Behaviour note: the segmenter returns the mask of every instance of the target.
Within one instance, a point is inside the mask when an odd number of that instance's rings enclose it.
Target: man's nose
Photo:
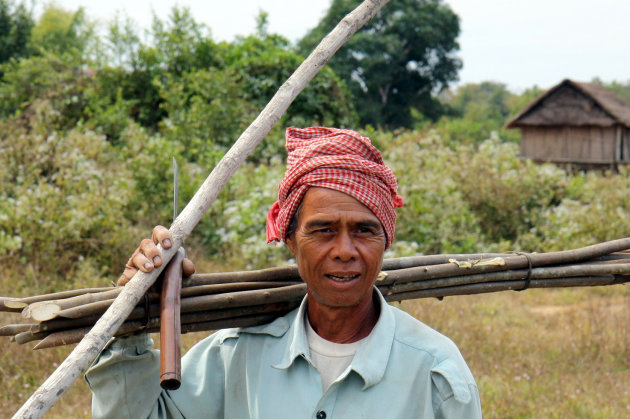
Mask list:
[[[347,262],[356,259],[358,256],[358,251],[356,245],[352,236],[349,232],[345,231],[340,231],[337,235],[333,243],[333,248],[331,252],[331,256],[335,259],[337,259],[343,262]]]

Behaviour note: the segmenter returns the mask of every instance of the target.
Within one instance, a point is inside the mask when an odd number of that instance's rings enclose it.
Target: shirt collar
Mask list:
[[[279,362],[272,366],[275,368],[282,369],[286,369],[290,367],[298,356],[304,357],[308,362],[312,364],[304,322],[305,314],[306,316],[307,297],[305,296],[297,311],[292,312],[290,315],[295,316],[291,319],[288,319],[291,324],[288,333],[289,344],[287,345],[282,357]]]
[[[374,286],[374,291],[378,297],[380,305],[380,314],[375,326],[355,355],[350,365],[350,369],[354,371],[362,377],[364,381],[363,391],[364,390],[378,383],[384,376],[393,343],[395,328],[395,318],[391,308],[385,300],[378,289]],[[305,297],[298,310],[290,314],[295,317],[289,320],[291,324],[288,333],[289,342],[279,362],[272,366],[283,370],[289,368],[297,357],[301,356],[312,364],[310,356],[304,321],[307,306]]]
[[[384,376],[390,355],[394,338],[395,330],[395,318],[391,307],[385,300],[379,290],[375,286],[374,291],[378,297],[380,305],[380,313],[376,324],[364,343],[358,350],[349,367],[360,375],[364,381],[364,385],[362,391],[378,383]]]

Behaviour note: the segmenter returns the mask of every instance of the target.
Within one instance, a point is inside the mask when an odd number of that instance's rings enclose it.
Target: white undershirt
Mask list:
[[[350,364],[356,352],[366,338],[360,340],[352,343],[342,344],[329,341],[321,337],[315,332],[310,323],[306,314],[305,316],[305,327],[312,361],[315,367],[321,375],[323,393],[325,393],[330,386],[346,369]]]

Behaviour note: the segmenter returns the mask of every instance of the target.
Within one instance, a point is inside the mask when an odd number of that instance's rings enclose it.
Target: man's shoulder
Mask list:
[[[227,328],[219,330],[199,342],[194,346],[199,346],[208,349],[214,347],[229,346],[233,346],[240,340],[244,338],[255,337],[263,337],[280,338],[286,334],[294,320],[297,309],[296,309],[268,323],[256,326],[244,327]]]
[[[451,339],[425,324],[404,311],[394,306],[390,306],[395,317],[396,323],[396,328],[394,338],[395,342],[406,346],[413,350],[419,351],[431,355],[435,360],[436,364],[444,361],[447,359],[455,359],[463,361],[460,351]]]
[[[396,329],[394,337],[394,345],[404,346],[404,362],[411,367],[413,354],[417,354],[417,360],[430,370],[431,379],[442,400],[445,400],[453,396],[461,402],[467,403],[471,400],[472,392],[477,392],[475,381],[459,349],[451,339],[421,322],[402,310],[392,306],[392,310],[396,319]],[[430,361],[430,365],[425,364]]]

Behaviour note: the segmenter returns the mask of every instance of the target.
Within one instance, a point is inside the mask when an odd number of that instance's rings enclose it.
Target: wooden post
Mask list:
[[[241,164],[273,127],[296,97],[344,43],[379,11],[390,0],[366,0],[342,19],[340,23],[332,30],[280,88],[263,110],[244,132],[212,171],[187,205],[171,226],[170,230],[174,238],[171,249],[162,249],[163,266],[147,274],[140,271],[129,281],[124,290],[89,332],[64,361],[15,414],[12,418],[41,418],[57,400],[96,358],[161,272],[178,250]]]

